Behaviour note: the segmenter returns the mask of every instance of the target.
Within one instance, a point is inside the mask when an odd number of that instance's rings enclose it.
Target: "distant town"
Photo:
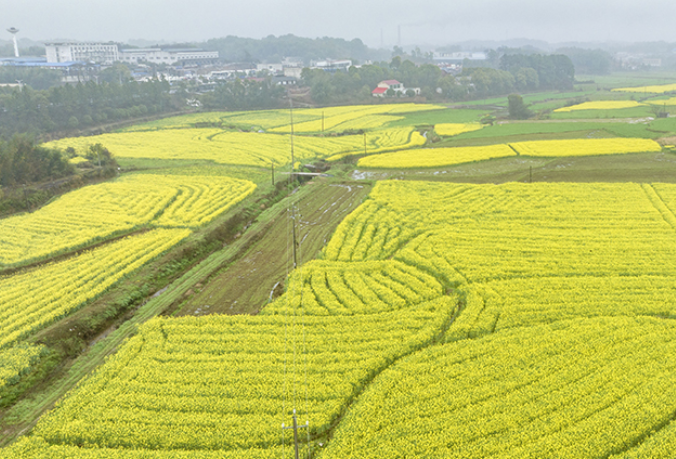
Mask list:
[[[297,86],[304,68],[316,69],[331,73],[347,72],[350,67],[359,68],[373,63],[369,58],[358,62],[350,58],[332,58],[308,59],[304,57],[285,56],[275,61],[259,62],[253,58],[236,61],[226,59],[217,51],[182,45],[157,45],[149,47],[136,47],[113,42],[87,42],[69,41],[44,43],[44,53],[37,55],[21,55],[16,40],[17,28],[8,29],[14,40],[14,57],[0,58],[0,66],[57,70],[62,72],[62,83],[73,83],[91,81],[97,82],[101,71],[123,63],[129,70],[129,77],[138,82],[161,79],[170,83],[183,81],[198,84],[200,91],[209,91],[219,82],[241,79],[255,80],[269,77],[274,84],[289,87]],[[490,55],[493,50],[477,51],[447,51],[443,49],[421,53],[419,49],[410,53],[417,65],[423,62],[437,66],[444,74],[459,75],[465,67],[490,66],[495,57]],[[605,53],[615,69],[630,70],[658,69],[676,64],[676,48],[666,53],[618,51],[613,53]],[[373,96],[384,97],[391,85],[384,83],[372,89]],[[409,89],[419,94],[419,88],[406,88],[396,84],[392,87],[396,93],[405,93]],[[403,48],[396,45],[391,55],[406,55]],[[0,82],[1,86],[22,86],[20,82]],[[37,54],[35,45],[30,51]]]

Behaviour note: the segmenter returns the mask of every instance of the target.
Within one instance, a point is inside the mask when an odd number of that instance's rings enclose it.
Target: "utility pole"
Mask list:
[[[367,147],[366,138],[366,134],[365,131],[363,135],[364,141],[364,154],[366,157],[367,153]]]
[[[271,166],[272,180],[272,184],[274,187],[275,183],[274,166],[274,161],[271,161]]]
[[[285,424],[282,424],[282,429],[293,429],[294,433],[295,459],[299,459],[299,449],[298,428],[309,428],[309,421],[306,421],[306,425],[298,426],[296,412],[293,408],[293,422],[292,426],[285,426]]]
[[[293,270],[298,266],[297,253],[297,246],[296,223],[296,217],[295,204],[292,203],[291,207],[292,215],[292,233],[293,255]]]
[[[294,146],[294,138],[293,140],[294,135],[293,112],[292,100],[293,99],[289,98],[290,106],[290,115],[291,129],[290,133],[291,147],[291,182],[295,179],[294,173],[295,169]]]

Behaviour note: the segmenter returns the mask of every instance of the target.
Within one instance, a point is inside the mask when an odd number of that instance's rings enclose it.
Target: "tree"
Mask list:
[[[99,77],[100,81],[111,83],[115,83],[122,84],[128,82],[131,78],[131,73],[128,67],[124,64],[120,63],[116,63],[110,67],[106,68],[99,73]]]
[[[390,63],[390,68],[393,69],[399,69],[402,63],[401,57],[399,55],[395,55],[392,59]]]
[[[538,81],[540,89],[572,89],[574,82],[575,68],[570,58],[564,55],[548,55],[532,54],[528,55],[524,54],[504,54],[500,59],[500,69],[507,71],[514,75],[522,68],[531,68],[535,70],[538,76]]]
[[[600,49],[592,50],[577,48],[560,48],[556,53],[564,54],[570,58],[575,68],[576,72],[583,74],[601,75],[610,73],[613,62],[613,58],[611,54]]]
[[[523,91],[532,91],[536,90],[539,86],[539,78],[537,72],[532,68],[519,68],[514,75],[515,79],[515,85],[518,90]]]
[[[512,119],[527,119],[531,117],[532,113],[523,102],[523,98],[517,94],[512,94],[508,96],[508,103],[509,117]]]

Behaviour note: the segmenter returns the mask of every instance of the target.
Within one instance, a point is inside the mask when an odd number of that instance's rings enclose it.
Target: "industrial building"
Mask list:
[[[90,62],[105,65],[110,65],[120,60],[118,47],[117,43],[73,42],[65,43],[45,43],[47,63],[84,62]]]
[[[148,63],[173,65],[178,64],[197,64],[199,65],[212,63],[220,57],[218,51],[208,51],[192,48],[179,49],[175,48],[151,48],[137,49],[123,49],[119,51],[119,61],[130,64],[135,64],[143,62]]]
[[[219,58],[218,51],[207,51],[191,48],[184,49],[170,48],[120,49],[118,43],[87,43],[71,42],[69,43],[49,43],[45,44],[48,63],[82,62],[106,65],[111,65],[116,62],[135,64],[142,62],[146,63],[163,64],[171,65],[188,63],[201,64],[211,63]]]

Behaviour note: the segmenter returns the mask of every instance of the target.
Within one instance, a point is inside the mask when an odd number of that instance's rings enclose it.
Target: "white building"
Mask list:
[[[344,60],[334,60],[316,61],[312,61],[311,68],[317,69],[321,69],[327,71],[333,72],[338,71],[346,71],[353,65],[351,60],[346,59]]]
[[[179,63],[194,63],[199,64],[211,62],[219,58],[218,51],[207,51],[190,48],[185,49],[167,48],[127,49],[120,50],[117,43],[81,43],[74,42],[70,43],[46,43],[46,49],[47,63],[60,63],[78,61],[109,65],[119,61],[124,63],[135,64],[142,62],[173,65]]]
[[[70,42],[66,43],[45,43],[47,60],[48,63],[60,63],[80,61],[85,62],[92,62],[100,64],[109,65],[119,60],[118,44],[112,43],[101,43],[91,42],[85,43]]]
[[[258,71],[261,71],[266,70],[274,74],[280,73],[282,72],[284,67],[282,63],[264,63],[262,64],[257,64],[256,67]]]
[[[487,60],[487,55],[483,52],[464,52],[442,53],[435,52],[433,55],[433,60],[436,64],[453,63],[457,64],[461,63],[466,59],[470,61],[483,61]]]
[[[124,63],[135,64],[142,62],[172,65],[179,63],[188,64],[190,63],[201,64],[213,61],[219,58],[219,51],[206,51],[198,49],[189,48],[185,49],[159,48],[147,48],[143,49],[124,49],[119,52],[119,60]]]

